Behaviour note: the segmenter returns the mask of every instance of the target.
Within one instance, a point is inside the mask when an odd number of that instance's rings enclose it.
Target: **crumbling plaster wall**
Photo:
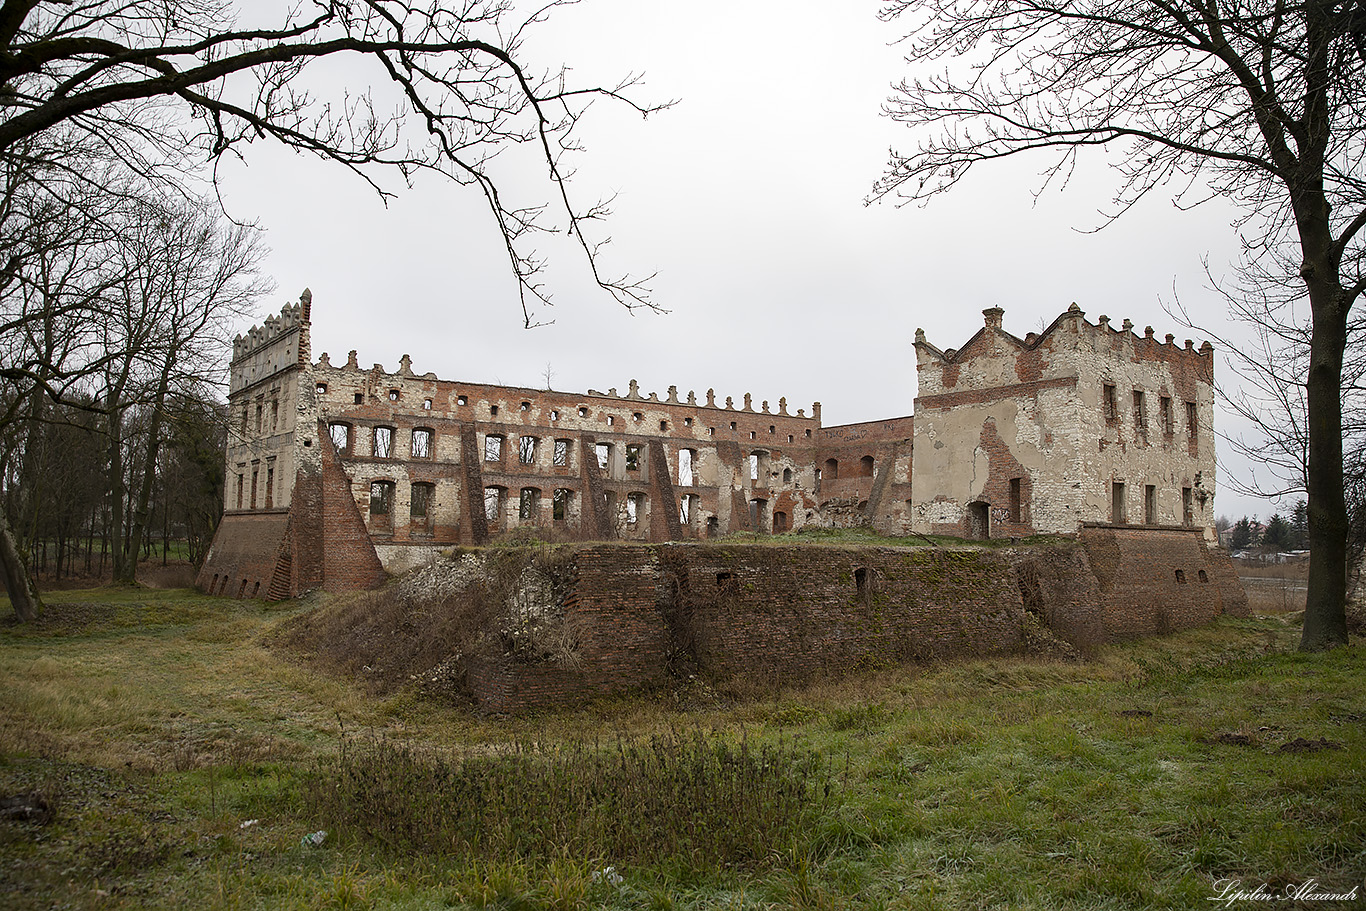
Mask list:
[[[1212,349],[1155,342],[1150,327],[1142,338],[1133,334],[1127,320],[1123,329],[1113,330],[1104,316],[1093,327],[1075,303],[1040,336],[1031,333],[1022,340],[1002,330],[1000,308],[984,310],[985,326],[960,352],[938,350],[917,333],[918,396],[914,439],[912,528],[918,532],[972,535],[974,504],[989,510],[992,536],[1044,533],[1074,533],[1081,523],[1111,521],[1114,483],[1123,483],[1124,519],[1143,524],[1212,528],[1214,482]],[[1193,436],[1186,428],[1186,402],[1194,403],[1197,420]],[[1153,513],[1148,515],[1145,489],[1153,487]],[[1184,490],[1190,490],[1191,516],[1186,516]],[[1017,489],[1020,501],[1018,516],[1012,500]]]

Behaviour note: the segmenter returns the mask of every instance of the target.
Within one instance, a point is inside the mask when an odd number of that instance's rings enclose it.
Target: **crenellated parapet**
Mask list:
[[[260,383],[284,371],[309,366],[309,333],[311,310],[311,292],[306,288],[298,303],[285,305],[278,315],[269,316],[261,323],[236,336],[233,343],[233,353],[230,369],[230,395]]]

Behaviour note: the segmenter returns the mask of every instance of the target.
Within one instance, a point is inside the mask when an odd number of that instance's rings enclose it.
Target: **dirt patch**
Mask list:
[[[1317,740],[1309,740],[1305,738],[1296,738],[1280,746],[1276,752],[1281,754],[1300,753],[1309,753],[1327,750],[1340,750],[1344,748],[1343,744],[1331,741],[1321,737]]]
[[[1254,746],[1254,741],[1251,735],[1240,732],[1220,732],[1207,738],[1205,742],[1228,745],[1243,746]]]

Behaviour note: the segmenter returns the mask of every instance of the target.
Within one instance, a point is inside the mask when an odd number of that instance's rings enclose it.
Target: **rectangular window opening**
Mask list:
[[[502,454],[503,436],[495,435],[490,434],[485,437],[484,456],[484,462],[500,462],[502,458]]]
[[[558,439],[554,441],[552,457],[554,467],[567,467],[569,464],[569,457],[570,441],[565,439]]]
[[[378,458],[390,458],[392,454],[393,427],[378,426],[373,429],[373,455]]]
[[[432,458],[432,440],[433,432],[426,428],[415,428],[412,433],[411,453],[413,458],[422,459]]]
[[[538,441],[536,437],[528,436],[521,436],[519,439],[519,459],[522,464],[529,465],[534,464],[536,456],[537,443]]]

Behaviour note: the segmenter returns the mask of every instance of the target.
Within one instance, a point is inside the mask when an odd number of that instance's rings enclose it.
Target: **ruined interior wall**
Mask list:
[[[820,515],[812,520],[826,527],[866,526],[888,535],[906,534],[910,529],[910,505],[913,417],[905,417],[824,428],[818,433],[813,468],[821,472],[813,494],[820,506]]]

